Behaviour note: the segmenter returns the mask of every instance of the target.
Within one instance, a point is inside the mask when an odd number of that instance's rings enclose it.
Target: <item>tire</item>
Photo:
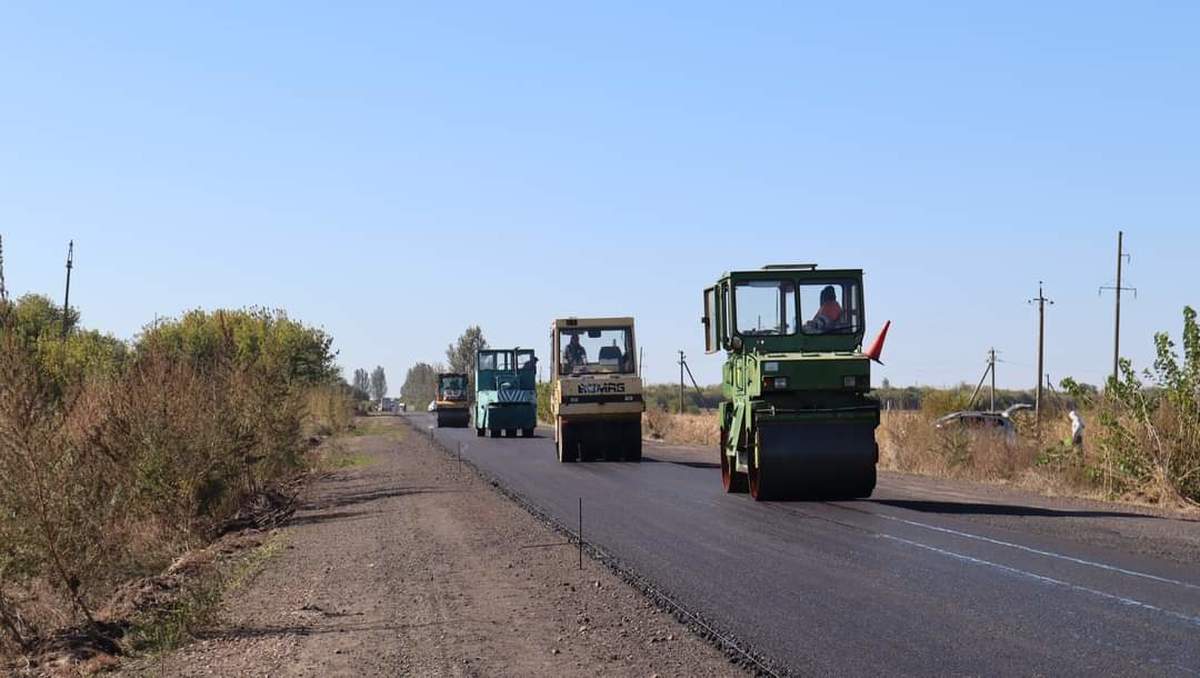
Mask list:
[[[875,466],[872,466],[851,494],[851,498],[860,499],[869,498],[875,488],[877,480],[877,470]]]
[[[627,446],[624,461],[640,463],[642,459],[642,449],[641,424],[640,419],[635,422],[631,422],[627,434]]]
[[[558,434],[556,444],[557,457],[560,463],[573,463],[577,461],[577,449],[575,445],[574,436],[569,427],[559,422],[556,428]]]
[[[530,438],[534,437],[535,431],[533,427],[522,429],[522,435],[526,438]]]
[[[733,461],[726,452],[727,432],[723,426],[720,433],[720,447],[719,451],[722,485],[725,493],[730,494],[746,493],[748,489],[747,475],[737,471]]]
[[[499,438],[501,434],[501,429],[489,429],[489,434],[491,438]]]
[[[505,429],[505,437],[512,438],[517,438],[517,429]]]
[[[476,429],[475,429],[477,437],[483,437],[485,434],[485,429],[481,427],[476,427]]]
[[[755,501],[767,501],[773,498],[770,482],[769,470],[765,471],[758,466],[757,455],[761,441],[757,432],[752,436],[753,446],[749,451],[747,462],[748,470],[747,476],[749,492]]]

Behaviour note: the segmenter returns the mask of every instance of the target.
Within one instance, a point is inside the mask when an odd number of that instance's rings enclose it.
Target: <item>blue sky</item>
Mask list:
[[[1047,372],[1099,382],[1111,365],[1112,299],[1096,291],[1113,280],[1116,229],[1124,228],[1132,257],[1127,278],[1140,294],[1125,306],[1123,352],[1145,367],[1157,329],[1179,333],[1182,306],[1200,303],[1194,272],[1200,248],[1200,86],[1200,5],[1193,3],[1007,3],[984,9],[959,3],[674,3],[516,4],[405,6],[266,3],[6,4],[0,11],[0,223],[10,289],[60,294],[66,240],[78,241],[74,296],[87,324],[128,338],[153,317],[196,307],[279,306],[334,333],[346,370],[383,364],[397,389],[409,364],[436,360],[467,323],[480,323],[493,343],[546,348],[550,318],[563,315],[635,314],[651,381],[675,380],[674,350],[685,349],[700,381],[719,380],[719,359],[701,355],[700,291],[724,270],[799,261],[866,269],[870,333],[889,317],[895,323],[879,376],[898,384],[974,382],[990,345],[1001,350],[1000,385],[1027,386],[1034,380],[1036,313],[1026,303],[1043,279],[1056,303],[1048,315]]]

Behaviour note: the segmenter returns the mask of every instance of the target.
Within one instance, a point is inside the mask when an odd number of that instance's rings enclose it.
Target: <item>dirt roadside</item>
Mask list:
[[[746,673],[602,566],[585,559],[582,572],[577,567],[577,550],[469,471],[456,464],[397,419],[372,420],[370,434],[347,439],[350,452],[364,465],[336,473],[309,488],[302,509],[279,533],[285,545],[256,578],[223,602],[218,624],[192,644],[171,654],[127,664],[121,676],[410,676],[726,676]]]

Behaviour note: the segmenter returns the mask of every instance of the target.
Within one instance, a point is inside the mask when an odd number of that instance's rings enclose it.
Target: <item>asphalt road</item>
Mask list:
[[[787,672],[805,675],[1200,675],[1200,566],[1191,547],[1200,544],[1200,523],[1136,514],[1105,504],[1103,510],[1053,509],[984,494],[910,476],[882,474],[875,496],[865,501],[755,503],[746,496],[723,495],[715,461],[647,446],[644,463],[558,464],[551,439],[543,428],[536,439],[478,439],[472,429],[438,429],[433,432],[450,449],[463,442],[463,456],[564,525],[575,525],[580,497],[584,501],[584,536],[669,595]],[[427,415],[413,415],[409,421],[425,429],[433,422]]]

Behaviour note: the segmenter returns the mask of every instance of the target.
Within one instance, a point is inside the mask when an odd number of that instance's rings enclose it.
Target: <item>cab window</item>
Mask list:
[[[767,280],[746,280],[735,283],[734,289],[736,316],[736,327],[738,334],[745,336],[768,336],[791,335],[795,333],[796,323],[796,283],[790,279],[771,279]]]

